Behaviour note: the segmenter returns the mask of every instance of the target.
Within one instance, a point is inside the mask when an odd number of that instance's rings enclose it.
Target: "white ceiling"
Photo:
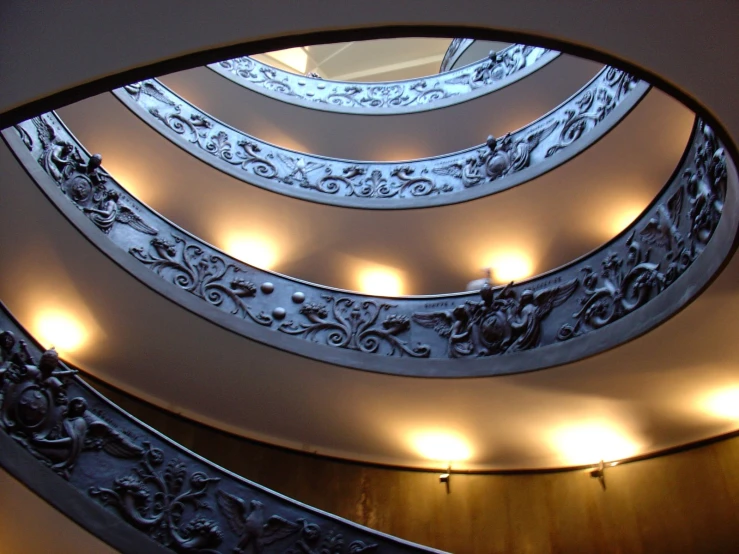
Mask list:
[[[297,57],[299,62],[304,60],[305,70],[301,72],[295,65],[291,66],[280,62],[286,52],[280,51],[264,54],[258,54],[253,57],[262,62],[295,73],[315,72],[325,79],[348,81],[374,82],[379,81],[409,79],[438,73],[441,62],[451,39],[403,38],[313,45],[300,48],[305,57],[301,58],[301,53],[293,51],[287,53],[288,57]]]

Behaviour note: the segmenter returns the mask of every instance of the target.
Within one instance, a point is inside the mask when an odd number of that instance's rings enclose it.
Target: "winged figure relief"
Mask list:
[[[42,117],[40,116],[33,119],[33,123],[36,129],[38,138],[41,144],[42,151],[38,159],[39,163],[45,170],[55,181],[60,182],[65,178],[68,168],[73,167],[76,160],[76,153],[72,144],[57,137],[55,129]]]
[[[470,356],[475,349],[472,325],[472,305],[465,304],[456,307],[452,310],[428,313],[419,313],[413,314],[413,320],[423,327],[432,329],[440,336],[448,339],[448,355],[453,358]]]
[[[110,190],[106,190],[102,198],[95,207],[82,208],[83,210],[90,218],[97,227],[101,229],[107,235],[116,223],[122,223],[130,226],[134,229],[140,232],[151,235],[157,235],[158,231],[144,222],[142,218],[131,209],[119,203],[120,197],[116,191]]]
[[[244,500],[219,489],[216,493],[217,500],[219,508],[225,517],[229,526],[240,538],[238,545],[232,551],[237,554],[245,553],[251,543],[254,553],[261,554],[265,546],[299,531],[301,527],[300,523],[291,522],[277,515],[265,518],[263,503],[257,500],[250,501],[248,508]]]
[[[438,335],[449,339],[448,355],[453,358],[473,355],[486,356],[529,349],[539,345],[542,321],[549,315],[554,308],[564,303],[574,292],[579,284],[579,279],[574,279],[562,285],[549,287],[537,292],[526,290],[519,296],[510,283],[504,287],[495,288],[488,284],[484,285],[480,291],[481,300],[477,302],[468,301],[450,310],[438,312],[413,314],[413,319],[421,326],[433,329]]]
[[[677,250],[681,248],[684,241],[678,229],[679,221],[683,203],[684,191],[682,187],[668,200],[666,205],[660,205],[656,213],[639,232],[644,242],[649,245],[655,245],[667,250],[667,259],[672,258]]]
[[[562,285],[545,289],[537,292],[526,290],[522,293],[516,310],[510,319],[510,323],[514,339],[506,351],[511,352],[525,350],[538,346],[541,334],[541,323],[552,311],[556,307],[562,305],[575,291],[579,284],[579,279],[574,279]]]
[[[84,398],[77,397],[70,400],[62,421],[62,431],[57,438],[50,435],[34,435],[27,439],[27,446],[34,455],[46,462],[55,471],[67,478],[83,450],[102,450],[108,454],[120,458],[128,459],[141,457],[143,449],[111,426],[87,410],[87,404]]]

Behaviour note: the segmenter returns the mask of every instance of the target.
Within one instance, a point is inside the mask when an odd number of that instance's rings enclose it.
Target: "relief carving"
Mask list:
[[[204,500],[212,483],[218,482],[221,478],[211,478],[201,471],[189,473],[186,464],[177,458],[171,459],[163,470],[158,469],[164,462],[164,452],[145,441],[143,458],[130,474],[115,479],[112,488],[91,487],[88,493],[106,506],[110,506],[135,528],[146,533],[153,539],[177,552],[188,552],[213,553],[222,541],[223,535],[214,519],[204,517],[203,512],[212,511],[212,507]]]
[[[468,301],[452,309],[438,312],[421,312],[413,314],[413,319],[421,326],[433,329],[440,336],[448,339],[448,355],[453,358],[496,355],[531,349],[539,345],[542,321],[547,318],[554,308],[563,304],[574,293],[580,282],[575,279],[563,285],[544,289],[537,292],[527,289],[519,295],[512,283],[502,288],[495,288],[488,284],[484,285],[480,291],[481,300],[477,302]]]
[[[588,266],[582,268],[585,295],[579,299],[581,308],[572,315],[576,322],[562,325],[558,334],[559,340],[566,340],[603,327],[634,311],[677,280],[698,256],[718,225],[723,209],[727,180],[725,153],[710,126],[702,122],[698,126],[698,141],[694,148],[692,162],[683,172],[680,185],[664,202],[657,205],[654,214],[643,224],[637,228],[644,245],[636,240],[636,230],[632,231],[625,242],[626,254],[612,250],[601,259],[601,269],[597,272]]]
[[[147,267],[177,288],[240,318],[307,341],[365,354],[420,358],[463,358],[507,354],[546,346],[600,329],[641,307],[676,281],[698,257],[719,225],[726,196],[727,172],[724,150],[708,125],[698,121],[692,144],[678,175],[644,216],[606,248],[521,287],[482,288],[479,299],[423,298],[376,299],[353,293],[338,294],[316,285],[301,284],[297,293],[295,281],[247,266],[169,226],[170,236],[147,237],[154,230],[149,221],[168,226],[147,211],[141,221],[126,217],[140,205],[123,206],[115,184],[100,168],[100,156],[84,157],[74,140],[50,114],[20,124],[18,133],[34,159],[43,167],[77,208],[83,209],[103,233]],[[521,143],[511,137],[490,140],[479,160],[457,168],[470,183],[525,166],[528,155],[558,134],[545,126]],[[338,183],[338,178],[300,157],[287,174],[296,186],[308,187],[317,182]],[[391,185],[385,174],[363,174],[362,168],[352,166],[345,179],[357,179],[360,185],[378,193]],[[413,176],[410,166],[399,166],[394,178],[423,187],[428,184],[428,176]],[[622,71],[619,78],[609,77],[617,90],[628,91],[630,79]],[[138,232],[117,233],[110,230],[122,222]],[[10,365],[6,359],[0,372],[6,382]],[[616,97],[606,95],[603,101],[607,106]],[[225,157],[225,141],[216,146]]]
[[[0,350],[2,354],[2,363],[0,367],[0,427],[42,463],[68,480],[83,450],[102,450],[110,455],[121,458],[138,458],[144,451],[111,425],[96,416],[87,409],[87,401],[82,397],[67,398],[68,377],[77,372],[59,367],[58,355],[54,349],[44,351],[39,362],[35,363],[22,340],[15,349],[15,338],[11,332],[0,332]]]
[[[261,554],[268,545],[276,544],[270,551],[281,552],[288,554],[359,554],[377,551],[377,544],[369,544],[359,540],[353,540],[346,549],[344,536],[332,529],[326,534],[318,524],[308,522],[304,517],[291,521],[279,515],[265,516],[264,504],[257,500],[250,500],[248,507],[243,499],[219,489],[216,493],[219,509],[226,519],[230,528],[239,538],[239,542],[233,550],[234,554],[246,554],[250,550],[256,554]],[[291,538],[289,546],[285,546],[286,538],[299,533],[297,540]]]
[[[491,185],[549,158],[587,135],[630,94],[644,94],[648,88],[644,83],[636,93],[637,79],[622,71],[608,67],[562,106],[533,123],[498,140],[492,137],[481,147],[433,158],[394,163],[341,160],[313,156],[276,147],[227,126],[190,104],[155,80],[148,80],[121,89],[115,93],[142,108],[134,112],[146,120],[150,114],[176,136],[164,133],[171,141],[185,141],[200,154],[227,165],[225,170],[248,182],[290,194],[290,187],[316,192],[321,197],[400,199],[433,197],[455,193],[474,187]],[[499,71],[508,71],[523,64],[531,47],[523,47],[519,55],[496,53],[464,77],[472,84],[495,80]],[[490,194],[506,186],[501,182]],[[387,84],[387,92],[394,89]],[[384,96],[384,101],[393,102]]]
[[[173,234],[173,241],[157,238],[152,239],[148,251],[141,247],[131,247],[129,251],[134,258],[146,265],[153,271],[180,288],[218,307],[226,308],[230,306],[230,312],[243,317],[247,317],[256,323],[267,326],[272,324],[273,318],[262,311],[256,312],[243,300],[256,295],[256,285],[238,276],[243,270],[223,257],[205,250],[200,246]]]
[[[410,330],[410,319],[405,315],[388,314],[379,326],[377,321],[381,314],[396,306],[392,304],[369,300],[362,301],[346,297],[336,298],[325,294],[321,296],[327,303],[306,303],[299,309],[299,314],[303,316],[303,321],[288,320],[278,327],[279,331],[331,346],[369,353],[383,353],[387,355],[405,355],[422,358],[429,357],[431,350],[428,345],[418,344],[410,346],[396,336]]]
[[[557,53],[543,48],[517,44],[509,46],[497,53],[493,52],[486,59],[453,71],[410,80],[381,83],[344,82],[325,80],[314,74],[303,76],[280,70],[247,56],[224,61],[208,66],[213,70],[256,92],[275,97],[287,102],[303,104],[313,108],[334,111],[350,110],[359,113],[399,113],[431,109],[440,101],[453,98],[462,102],[470,93],[486,87],[494,91],[507,79],[512,82],[518,73],[537,64],[542,66],[556,57]],[[132,93],[140,94],[139,90],[131,89]]]

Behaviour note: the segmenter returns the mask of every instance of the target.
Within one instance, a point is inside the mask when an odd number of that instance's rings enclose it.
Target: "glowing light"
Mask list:
[[[495,282],[500,283],[507,283],[511,281],[519,281],[533,275],[533,262],[528,256],[520,252],[503,252],[495,254],[489,258],[490,261],[483,266],[492,268],[492,277]]]
[[[632,224],[641,213],[643,209],[632,207],[631,208],[623,209],[614,214],[609,221],[609,232],[611,237],[616,236]]]
[[[711,414],[722,418],[739,420],[739,385],[733,387],[717,391],[706,397],[702,403],[704,409]]]
[[[594,422],[586,422],[556,429],[551,436],[552,445],[559,451],[564,462],[571,465],[578,465],[593,464],[603,460],[607,462],[631,457],[639,453],[639,445],[622,430],[608,423]]]
[[[277,249],[269,240],[258,236],[251,236],[235,235],[227,239],[224,244],[223,249],[229,254],[250,265],[263,269],[272,269],[275,265],[278,259]]]
[[[450,462],[466,460],[470,458],[472,453],[470,447],[464,439],[458,435],[445,432],[426,432],[414,436],[411,441],[418,453],[425,458],[431,460],[445,462]]]
[[[307,68],[308,58],[307,52],[302,48],[297,47],[276,51],[266,53],[265,55],[270,57],[291,68],[299,73],[304,74]]]
[[[86,340],[87,334],[83,326],[72,316],[66,313],[58,311],[41,312],[37,317],[35,328],[35,334],[46,348],[55,347],[60,354],[77,350]]]
[[[403,294],[403,282],[398,272],[390,268],[383,268],[373,267],[362,271],[359,275],[359,290],[364,293],[383,296],[398,296]]]

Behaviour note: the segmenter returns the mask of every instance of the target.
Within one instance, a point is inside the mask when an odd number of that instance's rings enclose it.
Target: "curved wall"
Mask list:
[[[577,552],[726,553],[739,550],[739,468],[739,437],[649,459],[623,464],[606,470],[606,491],[583,470],[492,475],[452,474],[449,495],[438,481],[438,473],[407,471],[348,463],[283,450],[239,439],[177,417],[95,383],[95,387],[126,410],[191,449],[230,470],[301,501],[375,529],[428,546],[460,554]]]
[[[136,197],[178,225],[206,241],[228,251],[231,235],[258,235],[278,252],[273,270],[308,281],[356,291],[358,274],[366,265],[393,268],[402,277],[405,294],[431,294],[462,291],[466,283],[480,276],[480,269],[497,253],[514,251],[530,258],[533,273],[541,273],[566,263],[607,242],[621,229],[616,225],[624,214],[634,217],[654,198],[673,172],[687,143],[694,115],[670,97],[653,89],[616,128],[574,159],[540,177],[502,192],[457,205],[415,210],[355,210],[298,200],[243,183],[209,166],[175,146],[137,118],[110,94],[97,96],[59,110],[59,115],[85,147],[102,154],[104,167]]]

